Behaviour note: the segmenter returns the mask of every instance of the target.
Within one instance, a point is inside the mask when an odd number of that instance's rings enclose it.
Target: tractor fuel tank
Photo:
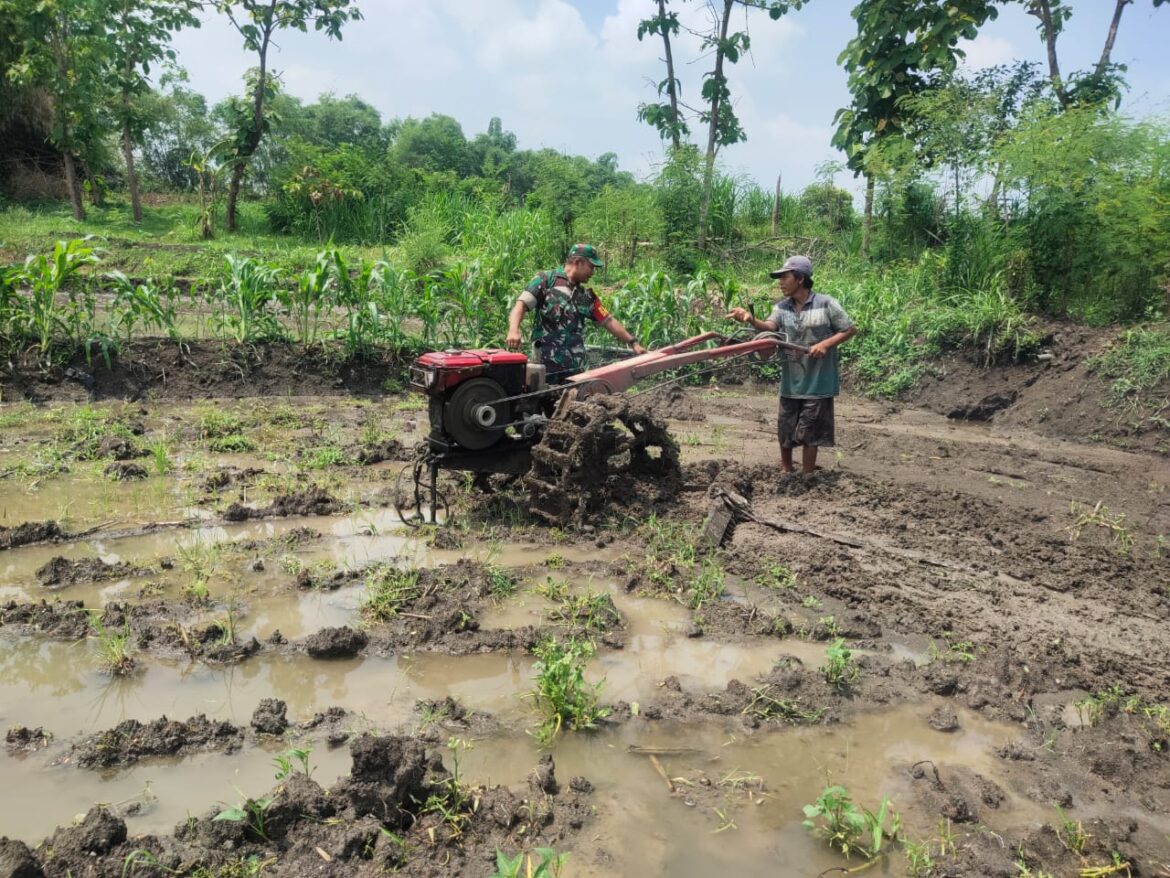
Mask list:
[[[409,369],[410,385],[428,396],[443,396],[465,381],[478,377],[488,377],[498,382],[507,394],[514,395],[524,391],[528,358],[525,354],[498,349],[476,349],[472,350],[451,350],[426,353],[416,359]]]

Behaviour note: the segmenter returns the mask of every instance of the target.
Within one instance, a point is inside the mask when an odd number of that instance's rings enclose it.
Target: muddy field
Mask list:
[[[922,390],[919,407],[840,399],[837,448],[814,479],[778,473],[773,392],[734,383],[642,398],[668,421],[682,456],[679,480],[628,486],[593,516],[558,529],[537,522],[514,487],[483,496],[461,478],[443,482],[451,514],[444,527],[403,528],[394,507],[396,478],[425,431],[425,411],[394,388],[395,368],[324,364],[295,373],[269,351],[228,358],[197,350],[171,360],[142,354],[115,374],[12,381],[0,410],[0,770],[0,875],[496,875],[498,859],[567,857],[561,875],[833,875],[860,865],[803,825],[804,810],[835,784],[873,813],[887,796],[900,818],[898,840],[884,842],[874,874],[958,876],[1170,876],[1170,458],[1089,441],[1103,422],[1086,414],[1082,442],[1060,402],[1064,369],[1038,374],[958,372],[950,387]],[[541,747],[534,651],[550,638],[592,642],[586,677],[603,713],[593,730],[566,730]],[[1165,438],[1144,436],[1135,445],[1156,450]],[[724,530],[718,514],[738,510]]]

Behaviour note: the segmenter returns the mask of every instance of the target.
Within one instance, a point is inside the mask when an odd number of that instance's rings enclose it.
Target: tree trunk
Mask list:
[[[1112,49],[1114,45],[1119,24],[1125,6],[1133,0],[1117,0],[1114,12],[1102,53],[1095,70],[1096,75],[1104,73],[1110,62]]]
[[[122,140],[123,154],[127,172],[127,180],[134,222],[141,223],[143,217],[132,141],[128,121],[124,121],[123,125]]]
[[[781,173],[777,178],[771,224],[771,234],[774,238],[778,234],[779,224],[779,218],[781,203],[781,197],[782,191],[781,187],[782,177]]]
[[[663,23],[662,32],[664,43],[668,83],[668,89],[672,118],[671,134],[673,147],[676,151],[680,149],[681,143],[680,139],[677,82],[675,78],[669,32],[665,25],[666,16],[665,5],[665,0],[658,0],[660,19]]]
[[[133,219],[135,223],[142,223],[142,211],[133,149],[134,145],[130,127],[131,94],[129,85],[133,71],[133,66],[128,52],[123,66],[122,111],[122,146],[124,159],[126,166],[128,187],[131,200]]]
[[[867,173],[863,221],[861,253],[863,258],[869,258],[873,218],[874,187],[875,183],[873,175]]]
[[[227,204],[226,225],[227,229],[232,232],[236,231],[236,206],[247,161],[258,147],[263,135],[263,111],[266,86],[266,56],[275,22],[274,20],[276,0],[272,0],[263,29],[263,34],[259,51],[259,73],[257,78],[253,100],[253,113],[252,126],[243,144],[239,160],[233,169]]]
[[[236,220],[236,206],[245,169],[245,162],[237,162],[233,167],[229,188],[226,212],[225,224],[228,231],[235,231],[237,227]]]
[[[1049,0],[1034,0],[1029,10],[1034,15],[1040,20],[1042,32],[1046,47],[1050,78],[1054,92],[1062,108],[1067,108],[1069,100],[1060,72],[1056,50],[1057,32],[1052,16],[1051,6]]]
[[[79,221],[85,220],[86,216],[82,195],[82,190],[73,155],[66,149],[62,153],[67,186],[70,196],[73,218]]]
[[[707,241],[707,226],[709,215],[715,157],[716,153],[720,103],[720,95],[717,87],[712,98],[703,184],[699,223],[698,248],[704,251]],[[723,46],[726,39],[734,0],[724,0],[724,8],[720,26],[719,42],[715,58],[715,67],[712,77],[716,83],[721,83],[724,57]]]

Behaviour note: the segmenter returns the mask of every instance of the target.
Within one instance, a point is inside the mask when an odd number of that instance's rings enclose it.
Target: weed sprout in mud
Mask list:
[[[298,767],[307,779],[311,779],[313,769],[310,764],[310,756],[313,748],[311,744],[298,747],[292,747],[283,753],[273,757],[273,764],[277,769],[275,780],[282,781],[293,775]]]
[[[860,669],[852,658],[852,651],[846,646],[843,638],[838,637],[826,650],[826,664],[820,668],[827,682],[839,689],[846,689],[852,686],[859,677]]]
[[[609,709],[599,706],[599,698],[603,683],[589,684],[584,679],[584,667],[595,652],[593,642],[572,639],[562,644],[551,638],[541,642],[534,650],[537,661],[533,668],[536,680],[536,688],[530,695],[544,718],[534,735],[542,747],[550,744],[565,726],[573,731],[595,728],[598,721],[609,715]]]
[[[99,662],[103,669],[114,675],[124,675],[134,670],[136,663],[135,655],[137,650],[133,642],[128,620],[124,622],[120,630],[107,627],[102,621],[102,613],[98,610],[89,610],[90,626],[97,641]]]
[[[267,842],[268,838],[265,823],[267,810],[273,801],[271,797],[263,797],[258,799],[246,798],[241,805],[227,808],[221,811],[214,817],[212,821],[223,821],[243,823],[247,831],[260,840]]]
[[[462,773],[461,752],[472,748],[472,742],[451,736],[446,743],[451,752],[452,768],[448,777],[439,782],[423,804],[422,812],[438,814],[454,837],[458,837],[478,806],[473,790],[464,783]]]
[[[830,847],[837,849],[848,858],[855,853],[870,859],[879,856],[885,843],[897,840],[901,829],[901,819],[888,798],[883,797],[876,813],[856,804],[847,788],[840,785],[832,785],[825,788],[815,803],[804,806],[804,826],[826,840]]]

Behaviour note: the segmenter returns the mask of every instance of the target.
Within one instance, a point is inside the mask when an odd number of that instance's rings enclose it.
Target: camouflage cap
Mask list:
[[[595,247],[590,244],[575,244],[570,248],[567,259],[579,258],[588,260],[592,264],[597,267],[603,267],[604,263],[601,259]]]

